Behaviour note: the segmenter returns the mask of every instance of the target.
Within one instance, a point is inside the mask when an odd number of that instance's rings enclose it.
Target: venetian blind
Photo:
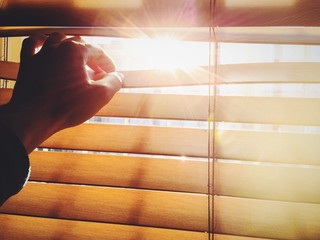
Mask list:
[[[197,4],[203,13],[207,9],[218,14],[213,28],[205,28],[213,20],[205,14],[201,16],[203,21],[189,22],[192,28],[163,28],[163,21],[153,21],[151,26],[136,28],[102,26],[98,28],[38,27],[4,27],[2,33],[7,36],[27,35],[33,32],[46,33],[57,31],[73,34],[107,36],[112,39],[126,37],[128,41],[134,41],[142,33],[153,38],[160,33],[179,33],[189,40],[207,47],[206,64],[186,70],[124,69],[124,89],[90,121],[79,126],[59,132],[42,144],[39,149],[31,154],[32,173],[30,181],[21,193],[7,202],[0,210],[2,239],[214,239],[317,239],[320,234],[320,204],[319,132],[320,114],[319,55],[319,31],[313,9],[317,7],[306,1],[285,1],[279,6],[260,5],[249,7],[254,1],[246,1],[240,5],[235,1],[216,1],[214,10],[208,1],[189,1]],[[19,63],[0,62],[1,78],[15,80]],[[0,93],[0,100],[3,104],[9,100],[12,90],[3,88]],[[269,27],[275,25],[310,25],[314,27]],[[288,18],[274,18],[289,11]],[[124,49],[115,53],[121,55]]]

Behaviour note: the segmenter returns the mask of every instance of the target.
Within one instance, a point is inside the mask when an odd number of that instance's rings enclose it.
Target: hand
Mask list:
[[[91,117],[110,101],[113,96],[121,87],[121,77],[117,74],[115,65],[111,59],[104,53],[102,49],[86,43],[79,37],[68,38],[64,35],[59,33],[53,33],[49,37],[43,36],[36,36],[30,37],[24,40],[21,52],[21,61],[17,81],[14,89],[12,98],[8,104],[0,108],[0,120],[15,132],[25,146],[27,152],[31,152],[35,148],[42,142],[56,132],[68,127],[77,125],[87,120]]]

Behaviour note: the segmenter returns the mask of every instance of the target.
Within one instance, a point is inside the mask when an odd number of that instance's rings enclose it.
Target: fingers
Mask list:
[[[63,34],[58,32],[55,32],[49,35],[49,36],[44,43],[42,47],[43,51],[44,50],[54,45],[58,44],[67,38],[67,36]]]
[[[45,35],[35,35],[27,38],[23,41],[22,45],[21,54],[20,52],[21,61],[25,60],[24,59],[32,57],[37,51],[37,49],[41,47],[47,38]]]
[[[85,44],[87,50],[86,53],[86,62],[89,67],[93,70],[98,73],[102,71],[106,72],[107,73],[114,72],[116,71],[116,67],[114,62],[113,61],[101,48],[94,46],[90,44]]]

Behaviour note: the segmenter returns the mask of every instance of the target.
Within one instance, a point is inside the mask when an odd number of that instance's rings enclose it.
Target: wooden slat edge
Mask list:
[[[206,195],[198,194],[168,192],[115,188],[107,188],[99,187],[57,184],[50,184],[29,182],[19,194],[11,198],[1,207],[0,211],[6,213],[67,219],[93,221],[155,227],[199,231],[206,231],[207,227],[207,203],[208,199]]]
[[[203,193],[207,193],[207,163],[203,161],[181,160],[161,158],[139,157],[114,155],[88,154],[35,151],[29,155],[32,169],[30,179],[38,181],[85,184],[137,188],[190,192]]]

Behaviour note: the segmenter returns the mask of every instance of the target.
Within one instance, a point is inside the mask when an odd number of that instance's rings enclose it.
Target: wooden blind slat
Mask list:
[[[177,160],[151,158],[116,156],[110,156],[91,154],[61,153],[53,152],[34,152],[30,155],[32,168],[31,180],[55,182],[99,185],[155,189],[196,192],[201,193],[206,193],[207,173],[207,163],[203,161]],[[253,162],[227,161],[224,161],[215,163],[215,193],[218,195],[287,201],[296,201],[312,203],[320,203],[320,193],[316,190],[320,189],[320,170],[318,167],[293,165],[265,164]]]
[[[316,62],[278,62],[276,63],[254,63],[236,64],[220,65],[218,68],[218,81],[221,83],[319,83],[320,79],[317,77],[320,73],[320,63]]]
[[[180,160],[164,158],[158,158],[126,156],[113,155],[91,154],[64,153],[60,152],[48,152],[34,151],[30,156],[30,160],[32,168],[30,179],[40,181],[99,185],[138,188],[169,190],[170,191],[178,191],[202,193],[207,193],[207,163],[204,161]]]
[[[197,120],[207,120],[208,116],[208,112],[207,105],[209,101],[208,97],[204,96],[188,95],[159,94],[147,94],[125,93],[118,92],[108,104],[97,113],[98,116],[125,117],[142,118],[165,119]]]
[[[35,217],[4,214],[0,214],[0,230],[2,239],[28,240],[49,239],[72,240],[85,240],[89,239],[104,240],[113,240],[117,239],[126,240],[139,240],[143,239],[147,240],[151,240],[155,239],[160,240],[207,240],[208,234],[204,232],[200,232],[177,230],[158,228],[125,225],[78,221]],[[219,240],[263,240],[260,238],[255,238],[218,234],[214,234],[214,239]]]
[[[272,124],[306,125],[315,126],[320,126],[320,99],[267,97],[246,97],[216,96],[216,110],[215,117],[216,121],[227,122],[255,123]],[[107,106],[102,109],[97,115],[101,116],[151,118],[170,119],[197,120],[205,121],[208,117],[208,111],[207,106],[210,99],[206,96],[180,95],[156,94],[145,94],[123,93],[118,93]]]
[[[156,191],[126,189],[116,188],[90,187],[71,185],[56,184],[36,183],[29,182],[25,187],[22,192],[15,197],[8,200],[2,207],[0,211],[4,213],[10,213],[26,215],[78,220],[82,220],[147,226],[200,231],[206,231],[207,227],[207,199],[206,195]]]
[[[35,34],[50,34],[53,32],[61,32],[67,35],[96,36],[116,37],[135,38],[140,38],[142,33],[150,38],[157,38],[158,35],[183,36],[182,40],[197,41],[209,41],[208,28],[157,28],[157,32],[152,28],[121,27],[94,27],[96,28],[80,27],[75,28],[69,27],[56,27],[24,26],[7,26],[1,27],[0,25],[0,37],[21,36],[27,36]],[[225,27],[219,26],[218,28],[214,28],[215,32],[215,37],[218,42],[254,43],[285,44],[320,44],[320,32],[318,27],[270,27]]]
[[[118,152],[155,154],[202,157],[208,157],[207,139],[208,133],[206,129],[195,129],[163,127],[134,126],[122,125],[95,124],[85,124],[72,128],[66,129],[54,135],[42,144],[41,147],[76,149]],[[286,163],[297,163],[315,165],[319,165],[319,158],[320,150],[319,146],[320,138],[320,134],[285,133],[279,132],[216,130],[216,141],[217,157],[223,159],[230,159]]]
[[[284,239],[316,239],[319,234],[320,224],[320,204],[286,202],[227,197],[215,196],[215,232],[222,234],[241,235],[245,236]],[[98,196],[91,191],[87,192],[83,187],[75,192],[69,190],[77,186],[69,186],[62,193],[59,185],[46,186],[43,190],[30,185],[39,185],[30,183],[24,191],[25,198],[21,195],[5,204],[2,211],[11,213],[28,214],[32,211],[32,215],[48,215],[56,217],[67,217],[70,213],[76,219],[84,217],[87,218],[94,212],[94,216],[103,218],[103,220],[110,219],[118,208],[113,205],[106,205],[111,195],[114,201],[120,201],[112,194],[104,195],[103,204]],[[118,215],[125,216],[131,206],[126,205],[131,194],[126,193],[126,197],[121,197],[121,211],[117,211]],[[182,222],[189,221],[193,222],[197,219],[190,220],[190,214],[187,219],[181,219],[181,214],[176,215],[170,222],[174,221],[171,226],[177,226]],[[159,226],[160,220],[164,215],[163,209],[158,206],[157,216],[151,216],[151,221],[157,221],[156,226]],[[193,200],[188,209],[182,209],[190,213],[194,209],[198,201]],[[167,202],[169,197],[159,199],[157,195],[157,202],[161,199],[163,207]],[[139,220],[140,225],[143,221],[141,211],[139,215],[134,218]],[[144,195],[144,204],[150,209],[149,201]],[[52,211],[52,207],[54,203],[59,205],[59,210]],[[108,206],[113,207],[108,213],[104,212]],[[173,202],[177,203],[180,199],[175,198]],[[174,206],[170,201],[170,207],[171,211]],[[47,204],[40,204],[39,201],[45,201]],[[142,211],[146,212],[149,210],[144,208]],[[97,206],[99,207],[99,212],[96,212]],[[30,188],[34,189],[31,195]],[[60,198],[59,202],[54,198]],[[122,203],[126,200],[126,204]],[[170,210],[166,209],[166,213]],[[192,224],[193,228],[196,226]],[[34,196],[35,193],[38,197]]]
[[[12,89],[4,88],[0,88],[0,105],[5,104],[9,102],[12,95],[13,91]]]
[[[215,207],[215,233],[221,233],[235,235],[279,239],[298,239],[312,240],[317,239],[320,235],[320,204],[300,203],[262,200],[216,196],[214,201]]]
[[[269,97],[224,97],[220,96],[216,98],[216,121],[229,122],[252,123],[273,124],[319,126],[320,124],[320,99],[301,98]]]
[[[275,132],[253,131],[238,131],[221,130],[217,131],[216,142],[217,156],[218,158],[231,159],[246,160],[262,162],[272,162],[296,164],[303,164],[318,165],[320,164],[319,159],[320,150],[319,146],[320,140],[320,134],[279,133]]]
[[[154,239],[161,240],[206,240],[207,234],[203,232],[199,232],[167,229],[136,226],[90,222],[45,218],[21,216],[5,214],[0,214],[0,224],[1,239],[9,240],[13,239],[18,240],[60,239],[61,240],[86,240],[90,239],[101,240],[113,240],[117,239],[126,240],[138,240],[143,239],[150,240]],[[222,237],[221,240],[227,240],[227,238]]]
[[[220,161],[215,164],[214,172],[215,170],[215,193],[218,195],[262,199],[302,202],[309,203],[316,203],[320,204],[320,168],[314,166],[271,164],[256,163],[233,161]]]
[[[141,153],[167,155],[190,156],[203,157],[207,156],[207,130],[203,129],[197,129],[177,128],[137,126],[102,124],[84,124],[76,127],[63,130],[57,133],[44,142],[41,146],[49,148],[64,148],[84,150],[90,150],[116,152],[129,153]]]
[[[216,99],[216,121],[227,122],[255,123],[272,124],[306,125],[313,126],[320,126],[320,99],[265,97],[242,97],[218,96]],[[208,111],[207,106],[209,100],[207,96],[185,95],[157,94],[121,93],[116,94],[112,100],[96,114],[98,116],[138,118],[169,119],[194,120],[207,120]],[[11,97],[12,89],[0,89],[0,104],[7,103]]]
[[[217,240],[268,240],[265,238],[258,238],[252,237],[238,236],[232,235],[218,234],[214,234],[214,239]]]
[[[151,0],[139,1],[129,1],[124,4],[117,1],[98,2],[92,1],[88,2],[78,1],[71,2],[53,1],[48,2],[28,1],[27,4],[23,1],[17,1],[11,0],[1,8],[0,21],[2,26],[37,26],[41,25],[60,26],[105,26],[120,27],[124,26],[151,27],[175,27],[179,26],[183,27],[236,26],[319,26],[320,22],[318,17],[318,13],[320,6],[317,1],[300,0],[284,1],[277,2],[263,1],[256,2],[248,1],[244,1],[230,0],[226,1],[222,0],[217,1],[215,5],[214,17],[210,18],[213,11],[210,11],[210,3],[206,0],[196,0],[191,2],[179,1],[180,0],[155,2]],[[19,15],[19,18],[12,17]]]
[[[320,44],[319,36],[320,34],[319,27],[302,27],[275,27],[269,26],[263,27],[259,26],[255,27],[222,27],[218,26],[220,27],[214,28],[216,36],[218,42],[224,42],[247,43],[288,44]]]
[[[289,63],[256,63],[236,64],[218,65],[217,70],[217,80],[218,84],[229,83],[320,83],[320,63],[316,62],[291,62]],[[124,79],[123,86],[128,88],[139,87],[179,86],[184,85],[206,85],[209,81],[209,71],[208,67],[200,67],[185,71],[182,69],[176,69],[176,71],[154,70],[126,71],[122,71],[125,77]],[[1,68],[7,68],[5,76],[0,75],[0,78],[5,77],[9,79],[16,79],[18,67],[18,63],[6,62],[0,61]]]
[[[19,68],[19,63],[3,61],[0,61],[0,78],[7,79],[16,80]]]

